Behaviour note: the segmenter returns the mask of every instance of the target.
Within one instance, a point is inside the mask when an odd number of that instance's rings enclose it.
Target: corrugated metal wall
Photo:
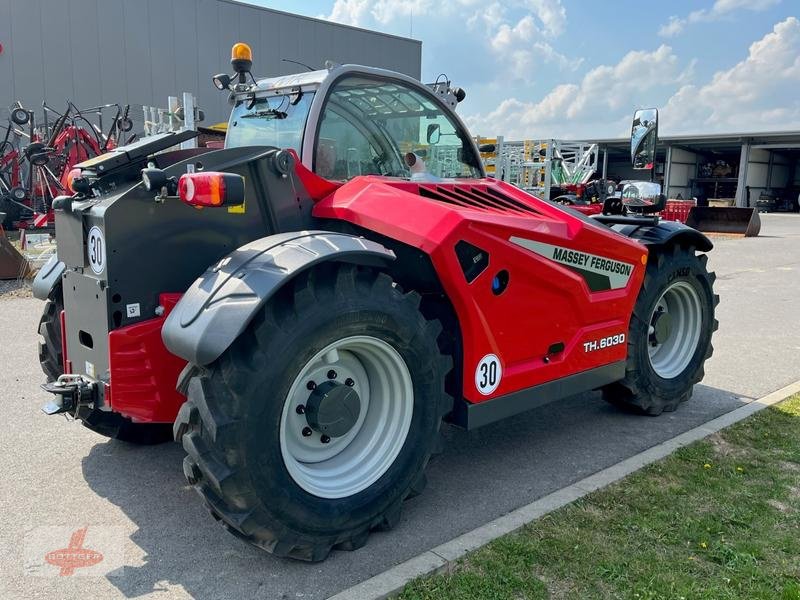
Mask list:
[[[166,107],[168,96],[192,91],[207,114],[206,124],[226,120],[229,110],[225,95],[212,88],[212,74],[229,71],[230,45],[245,40],[254,49],[254,76],[259,77],[297,72],[303,68],[280,60],[286,58],[320,68],[327,59],[340,63],[359,63],[391,69],[420,77],[421,46],[419,42],[223,0],[0,0],[0,108],[4,109],[17,99],[30,108],[39,108],[43,99],[60,111],[69,97],[81,108],[114,102]]]

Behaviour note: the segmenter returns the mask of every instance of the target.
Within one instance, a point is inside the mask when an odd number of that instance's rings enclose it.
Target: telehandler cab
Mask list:
[[[472,429],[584,391],[600,389],[607,400],[654,416],[689,399],[710,354],[716,300],[705,254],[712,242],[693,229],[648,215],[664,200],[655,184],[645,193],[609,199],[604,214],[591,218],[486,177],[475,143],[454,109],[464,93],[444,82],[429,87],[403,74],[351,65],[256,81],[249,75],[252,58],[248,46],[234,46],[234,75],[213,78],[234,102],[224,149],[168,150],[194,133],[159,134],[82,163],[72,186],[74,194],[54,201],[59,255],[41,270],[34,284],[36,296],[46,301],[40,325],[40,360],[53,396],[46,413],[67,412],[100,434],[136,443],[158,442],[174,435],[186,451],[184,474],[226,529],[276,555],[311,561],[323,560],[333,548],[352,550],[364,545],[371,530],[390,528],[398,522],[402,500],[424,488],[426,463],[439,446],[442,419]],[[654,125],[633,140],[634,165],[651,165],[657,134]]]

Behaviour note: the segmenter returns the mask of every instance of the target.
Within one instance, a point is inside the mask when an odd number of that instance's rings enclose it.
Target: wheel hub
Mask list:
[[[346,435],[358,421],[361,408],[361,401],[357,392],[350,386],[334,381],[327,381],[316,386],[309,396],[306,405],[306,419],[310,427],[316,431],[326,434],[334,438]]]
[[[703,322],[703,312],[701,299],[696,287],[687,281],[677,280],[668,286],[662,293],[651,314],[648,330],[648,353],[651,366],[656,375],[664,379],[672,379],[681,375],[690,364],[700,342]]]
[[[651,341],[655,344],[663,344],[669,337],[671,329],[671,318],[668,312],[661,309],[655,312],[652,322],[653,331],[651,335]]]
[[[380,478],[393,463],[402,448],[410,429],[414,402],[413,384],[409,370],[401,355],[387,341],[364,334],[337,339],[315,354],[300,370],[289,390],[282,413],[280,429],[281,452],[285,465],[294,482],[313,495],[325,498],[343,498],[362,491]]]

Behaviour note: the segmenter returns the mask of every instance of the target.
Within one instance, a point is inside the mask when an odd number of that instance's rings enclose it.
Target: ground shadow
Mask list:
[[[393,532],[374,535],[364,549],[354,552],[335,552],[325,563],[309,564],[275,558],[232,537],[210,517],[197,494],[185,484],[181,466],[184,452],[175,443],[143,448],[112,441],[97,443],[82,461],[84,478],[94,491],[122,509],[138,529],[130,538],[145,554],[142,565],[125,567],[124,572],[108,580],[130,599],[179,586],[200,600],[230,597],[271,598],[323,598],[514,509],[738,407],[748,401],[733,392],[697,385],[693,400],[658,418],[644,417],[622,411],[602,401],[599,392],[579,395],[471,432],[445,427],[445,452],[434,460],[428,469],[429,487],[423,495],[406,503],[403,519]]]

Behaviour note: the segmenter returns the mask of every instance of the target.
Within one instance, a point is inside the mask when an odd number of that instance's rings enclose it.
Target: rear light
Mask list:
[[[245,194],[244,177],[235,174],[215,172],[202,172],[198,173],[190,173],[182,175],[178,182],[178,195],[183,202],[196,207],[213,207],[239,205],[244,204]]]
[[[67,175],[66,182],[68,189],[74,193],[76,192],[73,186],[73,182],[76,178],[80,178],[82,172],[80,168],[74,168],[69,171]]]

